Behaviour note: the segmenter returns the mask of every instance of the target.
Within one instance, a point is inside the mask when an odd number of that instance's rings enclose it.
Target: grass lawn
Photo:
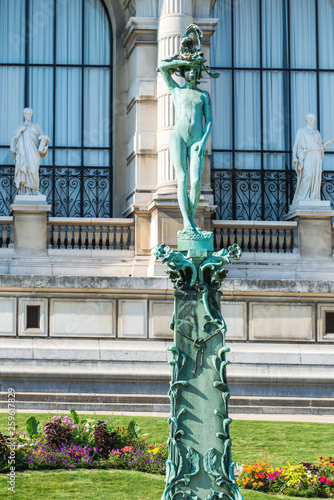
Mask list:
[[[51,499],[70,499],[160,500],[164,485],[164,477],[135,472],[108,470],[76,470],[72,471],[27,471],[17,473],[15,499]],[[316,461],[317,456],[334,456],[334,426],[330,424],[252,421],[234,421],[230,428],[233,439],[233,459],[238,463],[253,463],[259,460],[265,460],[274,466],[281,465],[283,461],[297,462],[304,461]],[[162,443],[166,441],[169,431],[166,418],[156,417],[135,417],[136,421],[140,424],[142,433],[147,434],[148,443]],[[241,490],[245,500],[276,500],[280,498],[287,500],[293,497],[281,497],[274,495],[268,495],[248,490]],[[6,483],[7,477],[0,475],[0,499],[10,497]],[[24,428],[25,421],[31,414],[16,413],[16,422],[20,430]],[[116,415],[112,417],[116,425],[126,425],[133,417]],[[0,413],[0,431],[6,435],[7,421],[7,414]],[[50,417],[50,413],[35,415],[44,424]],[[99,414],[98,418],[104,419],[106,417]],[[88,419],[96,416],[87,415]]]

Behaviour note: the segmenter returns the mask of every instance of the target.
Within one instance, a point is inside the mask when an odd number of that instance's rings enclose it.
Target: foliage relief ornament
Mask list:
[[[209,290],[218,290],[223,280],[226,276],[227,272],[224,268],[225,264],[229,263],[230,259],[239,260],[241,256],[241,248],[235,243],[227,249],[223,249],[218,252],[213,252],[197,267],[191,258],[187,258],[180,252],[175,251],[165,244],[163,244],[156,247],[154,254],[157,260],[161,259],[163,264],[167,263],[167,268],[166,273],[169,277],[173,285],[174,289],[187,290],[202,288],[204,284]]]
[[[210,253],[208,257],[199,263],[164,245],[157,247],[155,254],[157,259],[162,259],[163,263],[167,263],[167,272],[175,289],[184,291],[191,290],[200,291],[205,313],[205,321],[202,327],[205,337],[193,339],[190,334],[196,330],[192,316],[185,310],[193,305],[188,301],[182,308],[186,311],[176,326],[177,332],[191,340],[196,350],[194,372],[196,373],[198,353],[202,354],[202,366],[203,364],[203,352],[209,339],[220,333],[222,337],[222,345],[217,356],[212,357],[213,368],[218,374],[220,378],[213,383],[214,388],[221,391],[222,399],[222,407],[214,410],[215,416],[222,420],[221,431],[216,434],[217,438],[223,441],[223,450],[220,462],[220,468],[217,464],[219,454],[214,448],[210,448],[205,454],[203,461],[203,466],[206,473],[213,477],[216,484],[222,491],[210,491],[206,500],[243,500],[234,475],[235,462],[231,461],[231,450],[232,440],[229,433],[229,427],[232,421],[228,414],[228,404],[230,393],[226,378],[226,368],[229,363],[226,359],[226,354],[230,349],[225,345],[226,325],[220,312],[216,297],[212,292],[218,290],[227,272],[224,267],[232,259],[239,260],[241,256],[241,251],[239,246],[235,244],[225,250]],[[169,453],[167,464],[166,486],[162,500],[171,500],[178,497],[198,500],[197,496],[190,490],[181,490],[178,486],[183,483],[187,487],[192,476],[200,470],[200,455],[194,450],[188,447],[186,458],[189,465],[189,472],[182,475],[183,461],[178,445],[178,440],[185,434],[179,427],[180,417],[186,412],[186,408],[181,408],[176,416],[176,401],[179,389],[186,386],[190,383],[185,380],[179,380],[179,374],[185,365],[186,357],[176,346],[167,348],[172,352],[173,358],[170,362],[172,369],[172,376],[169,395],[171,401],[170,436],[168,441]]]
[[[198,473],[200,467],[199,462],[199,455],[196,451],[189,447],[187,449],[186,459],[188,463],[188,472],[183,473],[183,460],[182,455],[178,446],[178,441],[183,434],[184,436],[184,431],[179,428],[180,417],[186,413],[186,409],[181,407],[176,415],[176,402],[179,390],[183,387],[187,387],[190,383],[185,380],[179,380],[179,375],[185,365],[186,357],[182,352],[180,356],[180,350],[175,346],[170,346],[166,349],[171,351],[173,357],[169,362],[171,369],[171,377],[169,393],[168,393],[171,404],[171,416],[168,420],[170,431],[170,436],[167,441],[169,454],[166,464],[166,486],[161,500],[171,500],[176,498],[181,495],[182,498],[193,500],[199,500],[197,496],[190,490],[184,491],[179,488],[180,485],[188,486],[190,482],[191,477]]]

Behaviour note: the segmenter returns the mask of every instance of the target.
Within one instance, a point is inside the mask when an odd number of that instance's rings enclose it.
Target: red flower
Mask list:
[[[133,448],[131,447],[133,446],[127,446],[122,449],[120,450],[125,453],[127,452],[131,452]]]

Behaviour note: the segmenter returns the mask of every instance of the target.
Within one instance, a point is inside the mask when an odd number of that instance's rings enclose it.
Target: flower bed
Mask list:
[[[71,417],[56,415],[43,427],[39,421],[34,417],[27,418],[27,433],[15,433],[12,439],[0,433],[0,472],[8,472],[10,451],[15,443],[15,462],[16,470],[33,469],[94,468],[109,468],[128,469],[165,475],[165,463],[167,459],[167,447],[162,445],[147,445],[145,438],[141,437],[138,424],[132,419],[127,428],[113,426],[111,418],[103,421],[90,419],[81,420],[75,411],[71,409]]]
[[[293,465],[289,463],[283,463],[282,467],[274,468],[270,467],[267,462],[260,462],[250,465],[243,465],[238,476],[237,482],[241,486],[261,492],[275,493],[292,496],[311,498],[334,498],[334,459],[331,457],[318,457],[318,464],[308,463],[304,463]]]

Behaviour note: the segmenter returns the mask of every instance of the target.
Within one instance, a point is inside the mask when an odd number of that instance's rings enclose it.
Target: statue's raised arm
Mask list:
[[[195,214],[199,202],[201,190],[201,179],[204,167],[204,161],[206,144],[211,131],[212,124],[210,98],[209,93],[197,87],[203,71],[207,72],[212,77],[217,78],[219,74],[212,74],[210,68],[205,65],[206,61],[201,50],[202,46],[201,42],[202,32],[198,26],[191,24],[187,29],[181,41],[180,53],[161,61],[158,67],[173,97],[177,120],[170,138],[169,148],[177,180],[177,188],[178,200],[184,224],[184,228],[198,232],[195,222]],[[173,78],[173,74],[185,78],[185,84],[182,88]],[[190,192],[188,197],[188,163],[190,176]]]

